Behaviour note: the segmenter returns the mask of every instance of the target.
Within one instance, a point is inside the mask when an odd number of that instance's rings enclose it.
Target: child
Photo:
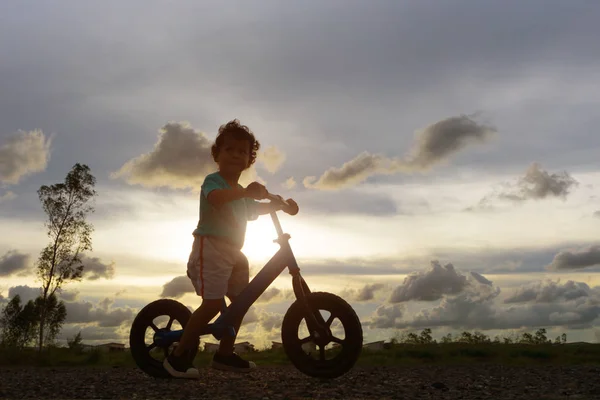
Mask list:
[[[291,199],[287,200],[291,207],[285,209],[274,203],[260,203],[255,200],[266,199],[267,191],[263,185],[254,182],[244,188],[238,183],[241,173],[255,162],[257,150],[261,147],[252,132],[236,119],[220,127],[216,140],[211,149],[213,158],[218,165],[218,172],[207,175],[202,185],[200,197],[200,217],[197,227],[193,233],[194,240],[187,267],[187,275],[191,279],[197,294],[203,298],[201,306],[193,313],[185,328],[179,344],[163,363],[165,369],[174,377],[187,378],[199,378],[199,373],[186,353],[196,345],[200,332],[221,310],[224,295],[233,301],[249,282],[249,266],[247,258],[241,251],[245,238],[247,221],[257,219],[258,215],[267,214],[280,209],[293,216],[298,213],[298,205]],[[232,371],[247,372],[256,367],[254,363],[241,359],[233,350],[236,337],[226,336],[220,341],[220,347],[213,357],[212,366],[217,369]],[[235,328],[237,334],[241,321],[237,321]]]

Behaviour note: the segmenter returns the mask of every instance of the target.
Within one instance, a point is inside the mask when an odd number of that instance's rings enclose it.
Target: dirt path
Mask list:
[[[437,366],[357,368],[338,380],[322,381],[304,376],[292,367],[262,367],[248,375],[225,373],[207,368],[201,368],[202,379],[198,381],[180,380],[155,380],[132,368],[0,368],[0,399],[44,398],[63,399],[252,399],[492,399],[600,399],[600,367],[582,366],[560,367],[546,366],[542,367],[488,366],[475,365],[471,366]]]

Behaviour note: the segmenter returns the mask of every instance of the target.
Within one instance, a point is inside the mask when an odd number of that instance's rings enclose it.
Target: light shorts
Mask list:
[[[238,296],[249,282],[249,264],[245,255],[239,250],[221,241],[204,236],[195,236],[187,267],[187,275],[191,280],[197,294],[204,299],[220,299],[226,296]]]

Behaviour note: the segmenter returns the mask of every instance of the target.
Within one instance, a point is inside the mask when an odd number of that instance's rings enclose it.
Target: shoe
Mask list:
[[[235,352],[229,355],[223,355],[218,352],[216,352],[213,358],[211,366],[216,369],[224,371],[241,372],[249,372],[257,367],[254,362],[244,360],[237,354]]]
[[[168,373],[172,376],[176,378],[198,379],[200,376],[198,369],[195,368],[192,362],[186,353],[180,356],[175,356],[172,351],[167,358],[163,361],[163,366]]]

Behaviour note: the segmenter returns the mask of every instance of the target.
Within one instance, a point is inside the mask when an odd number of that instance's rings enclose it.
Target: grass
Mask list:
[[[472,344],[451,343],[447,344],[422,344],[418,345],[398,344],[388,349],[377,351],[364,349],[357,363],[358,366],[392,366],[430,364],[443,365],[485,363],[509,365],[567,365],[600,364],[600,344],[533,345],[515,344]],[[104,353],[97,351],[77,353],[65,348],[48,348],[39,357],[36,350],[30,349],[18,351],[14,349],[0,349],[0,366],[60,366],[135,367],[135,363],[128,351],[111,353]],[[248,353],[243,356],[259,365],[291,365],[282,348]],[[198,352],[195,361],[197,365],[208,365],[212,357],[212,353]]]

